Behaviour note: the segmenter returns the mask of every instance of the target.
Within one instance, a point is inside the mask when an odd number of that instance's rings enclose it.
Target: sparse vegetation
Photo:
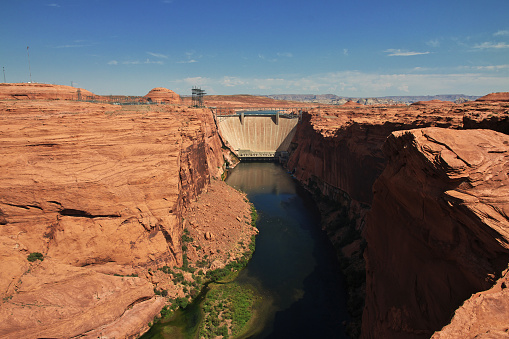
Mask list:
[[[38,260],[43,261],[44,259],[44,255],[38,252],[33,252],[28,255],[27,260],[30,262],[34,262]]]
[[[239,285],[235,283],[214,286],[208,293],[203,305],[204,318],[201,325],[199,338],[214,338],[218,336],[225,338],[234,337],[241,333],[251,318],[253,306],[256,300],[255,294],[251,288]]]

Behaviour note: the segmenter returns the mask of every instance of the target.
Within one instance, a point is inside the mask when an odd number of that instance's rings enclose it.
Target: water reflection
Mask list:
[[[250,338],[345,338],[342,322],[347,319],[345,296],[343,283],[335,253],[319,226],[320,220],[314,203],[306,192],[279,166],[273,163],[241,163],[232,172],[227,180],[228,184],[247,193],[249,199],[255,206],[259,214],[257,225],[260,231],[253,257],[246,268],[236,280],[240,283],[246,283],[257,287],[264,296],[263,316],[258,319],[258,333]]]
[[[252,195],[263,193],[267,193],[276,195],[283,194],[296,194],[296,189],[295,184],[290,176],[279,166],[273,163],[251,162],[249,163],[240,163],[229,175],[226,182],[237,189]]]

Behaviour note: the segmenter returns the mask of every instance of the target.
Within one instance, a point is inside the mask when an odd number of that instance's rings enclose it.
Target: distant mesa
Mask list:
[[[499,102],[509,102],[509,92],[499,92],[495,93],[492,93],[477,99],[476,101],[486,102],[490,102],[494,101]]]
[[[152,89],[145,97],[148,101],[166,103],[181,104],[182,102],[180,96],[171,90],[162,87],[159,87]]]
[[[363,104],[353,101],[350,100],[340,106],[346,107],[350,107],[363,106]]]
[[[441,105],[445,105],[450,104],[450,105],[454,104],[454,103],[450,101],[446,101],[435,99],[434,100],[424,101],[419,101],[411,104],[411,105],[418,106],[424,106]]]

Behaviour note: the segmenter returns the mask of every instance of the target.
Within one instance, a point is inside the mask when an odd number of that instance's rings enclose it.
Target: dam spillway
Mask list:
[[[291,142],[296,131],[296,127],[300,119],[300,111],[284,111],[281,113],[278,109],[272,110],[262,110],[252,111],[240,110],[230,114],[215,114],[216,123],[220,134],[225,144],[229,145],[230,149],[241,159],[271,159],[285,155],[289,148]]]

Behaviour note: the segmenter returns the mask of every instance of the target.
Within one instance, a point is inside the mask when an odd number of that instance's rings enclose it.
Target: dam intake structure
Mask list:
[[[290,144],[296,131],[297,124],[301,119],[302,109],[294,108],[212,108],[217,127],[220,135],[224,142],[231,150],[234,154],[242,160],[264,160],[283,159],[287,158]]]

